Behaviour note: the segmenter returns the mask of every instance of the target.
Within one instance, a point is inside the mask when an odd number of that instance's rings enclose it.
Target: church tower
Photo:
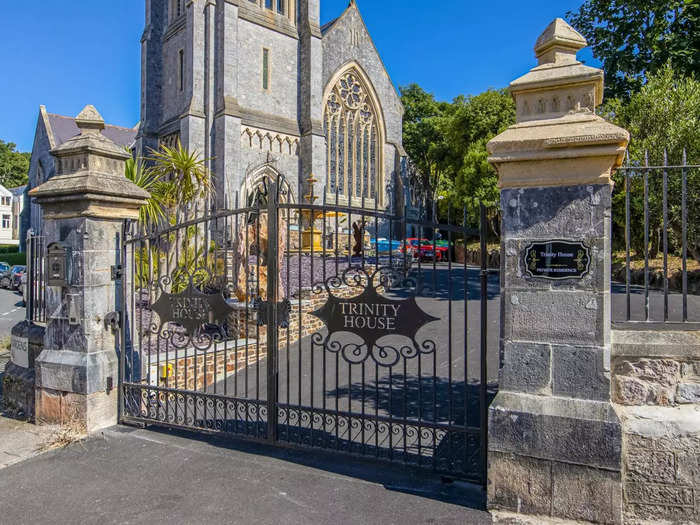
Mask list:
[[[248,0],[212,2],[208,0],[146,0],[146,27],[142,40],[142,118],[138,141],[139,153],[146,155],[161,144],[174,145],[179,141],[190,151],[197,150],[209,163],[215,179],[217,207],[233,206],[236,192],[240,192],[240,205],[262,176],[282,175],[290,186],[293,200],[304,201],[312,191],[308,180],[315,178],[313,193],[320,200],[324,191],[333,196],[338,188],[343,202],[371,200],[374,194],[384,204],[385,183],[396,174],[403,152],[401,145],[402,106],[353,0],[339,19],[320,27],[320,0]],[[357,81],[352,96],[338,86],[349,78]],[[360,94],[362,103],[350,100]],[[327,111],[330,98],[333,111]]]

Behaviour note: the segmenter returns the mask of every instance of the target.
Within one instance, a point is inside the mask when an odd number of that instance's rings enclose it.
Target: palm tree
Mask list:
[[[213,187],[211,174],[207,167],[207,159],[202,158],[197,151],[190,152],[179,143],[173,147],[162,145],[158,151],[152,150],[148,161],[153,164],[146,169],[147,177],[156,181],[155,186],[163,192],[158,195],[163,198],[159,203],[164,214],[159,217],[160,223],[165,219],[172,227],[192,217],[189,212],[193,205],[196,213],[198,205],[202,211],[206,211],[205,204],[213,194]],[[207,274],[213,276],[217,275],[216,245],[211,241],[209,227],[204,221],[158,238],[159,242],[156,248],[157,256],[151,258],[159,261],[158,276],[165,270],[160,266],[170,269],[173,291],[181,291],[190,277],[203,286]]]
[[[151,169],[146,168],[144,161],[140,159],[129,158],[126,162],[125,173],[126,178],[141,188],[149,192],[150,196],[142,206],[139,212],[139,224],[142,230],[146,230],[162,222],[165,218],[173,190],[170,183],[163,180],[159,175]]]
[[[171,148],[163,144],[158,152],[152,150],[150,160],[154,162],[149,171],[161,181],[169,181],[169,205],[176,213],[176,217],[181,209],[199,201],[211,197],[213,190],[212,178],[207,166],[207,159],[202,159],[197,151],[190,152],[178,141],[177,145]]]

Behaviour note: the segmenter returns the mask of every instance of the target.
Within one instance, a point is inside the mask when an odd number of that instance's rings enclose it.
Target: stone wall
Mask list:
[[[475,266],[481,266],[481,249],[471,249],[458,244],[455,248],[455,259],[457,263],[464,264],[465,260],[468,265]],[[487,267],[493,269],[500,269],[501,265],[501,254],[500,249],[488,252],[487,257]]]
[[[614,331],[613,336],[613,398],[623,426],[623,481],[625,521],[629,523],[698,523],[700,519],[700,333],[663,331]]]
[[[0,396],[0,411],[15,417],[33,420],[35,415],[35,370],[34,366],[35,360],[42,352],[45,328],[25,321],[14,326],[12,330],[12,361],[8,364],[2,379],[2,396]]]

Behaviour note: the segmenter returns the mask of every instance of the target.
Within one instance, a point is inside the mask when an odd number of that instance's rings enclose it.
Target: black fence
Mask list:
[[[627,323],[683,323],[687,327],[700,322],[700,165],[689,163],[684,151],[681,164],[669,163],[666,152],[660,163],[650,162],[648,153],[640,160],[628,159],[625,166],[615,174],[615,190],[613,194],[613,321]]]
[[[28,321],[39,323],[45,323],[47,318],[46,311],[46,248],[45,237],[35,234],[30,230],[27,237],[27,269],[26,290],[23,289],[26,305],[26,317]]]

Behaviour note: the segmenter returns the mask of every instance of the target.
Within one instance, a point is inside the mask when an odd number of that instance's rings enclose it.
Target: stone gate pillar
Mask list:
[[[594,115],[603,98],[603,72],[577,62],[576,52],[587,45],[586,40],[563,20],[556,19],[538,39],[535,49],[539,65],[510,85],[517,109],[517,123],[489,143],[490,161],[500,173],[502,215],[502,364],[499,393],[490,408],[488,504],[491,510],[618,524],[622,519],[621,463],[622,443],[620,423],[610,401],[611,295],[611,172],[621,164],[630,134]]]
[[[101,134],[105,122],[93,106],[87,106],[76,119],[80,134],[52,150],[57,166],[57,175],[29,193],[43,210],[45,236],[48,249],[57,248],[65,252],[65,283],[61,285],[55,282],[60,270],[48,263],[47,324],[43,350],[36,360],[36,420],[40,423],[71,423],[84,426],[90,432],[115,424],[117,420],[118,359],[115,346],[115,334],[105,321],[108,314],[116,310],[116,283],[112,278],[112,267],[119,262],[119,240],[124,219],[135,219],[148,193],[127,180],[124,175],[125,161],[130,154]]]

